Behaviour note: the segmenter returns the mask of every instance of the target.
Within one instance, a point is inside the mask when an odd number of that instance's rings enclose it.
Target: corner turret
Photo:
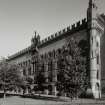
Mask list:
[[[96,4],[97,0],[89,0],[89,5],[87,10],[87,14],[88,34],[90,38],[90,81],[92,93],[94,98],[101,98],[101,62],[100,58],[101,60],[100,55],[100,38],[103,34],[103,28],[102,24],[100,24],[98,17],[99,17],[98,10],[98,8]]]

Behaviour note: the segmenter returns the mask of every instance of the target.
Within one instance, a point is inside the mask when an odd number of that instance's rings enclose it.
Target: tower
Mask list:
[[[90,38],[90,81],[92,93],[95,99],[96,98],[100,98],[101,96],[101,64],[100,49],[100,39],[103,34],[104,30],[104,26],[103,26],[101,21],[100,19],[100,15],[98,13],[98,8],[96,4],[96,2],[99,0],[89,0],[89,6],[87,12],[88,29],[88,30]]]

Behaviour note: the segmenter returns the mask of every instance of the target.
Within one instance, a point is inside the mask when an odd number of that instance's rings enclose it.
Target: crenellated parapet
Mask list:
[[[72,25],[67,27],[62,30],[59,31],[55,33],[50,36],[49,36],[41,41],[40,46],[43,46],[45,43],[50,42],[53,40],[57,40],[56,39],[61,37],[65,37],[66,32],[67,33],[71,33],[71,34],[76,32],[77,31],[84,29],[87,27],[87,21],[85,17],[83,20],[82,18],[82,20],[75,23],[76,24],[72,24]]]
[[[16,53],[11,56],[8,57],[8,60],[14,59],[27,53],[28,53],[28,52],[31,48],[31,46],[30,46],[22,50],[20,50],[20,51]]]
[[[72,24],[72,25],[65,28],[64,29],[59,31],[55,33],[40,41],[39,45],[38,46],[39,48],[47,44],[54,42],[54,40],[56,40],[66,37],[66,36],[77,32],[78,31],[82,31],[80,30],[86,29],[87,25],[87,21],[85,17],[83,20],[82,18],[82,20],[77,22],[74,24]],[[31,46],[28,47],[20,51],[13,55],[8,57],[8,60],[10,60],[18,57],[24,54],[28,53],[31,48]]]

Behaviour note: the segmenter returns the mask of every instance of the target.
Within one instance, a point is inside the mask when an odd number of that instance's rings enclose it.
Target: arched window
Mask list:
[[[31,75],[31,67],[29,67],[28,70],[28,75]]]
[[[43,62],[42,64],[41,71],[44,72],[45,68],[44,70],[45,66]]]
[[[99,64],[99,55],[97,55],[97,64]]]
[[[25,63],[25,66],[29,65],[28,64],[27,60]]]
[[[97,79],[99,79],[99,70],[97,70]]]
[[[96,91],[99,91],[99,83],[96,83],[95,88]]]
[[[52,82],[53,74],[53,62],[51,60],[48,64],[48,73],[49,77],[48,75],[49,79],[49,82]]]
[[[26,70],[24,68],[23,70],[23,74],[25,77],[26,73]]]
[[[93,37],[92,35],[91,42],[93,45]]]
[[[31,61],[29,59],[28,62],[29,66],[31,63]]]
[[[99,43],[97,42],[96,41],[96,46],[99,47]]]

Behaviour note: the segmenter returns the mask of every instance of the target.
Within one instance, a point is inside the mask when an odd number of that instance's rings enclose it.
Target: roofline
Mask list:
[[[87,24],[87,19],[86,18],[82,19],[82,20],[77,22],[74,24],[72,24],[72,25],[65,28],[64,29],[59,31],[54,34],[53,34],[42,40],[41,41],[38,47],[39,48],[40,48],[47,46],[50,42],[50,44],[54,42],[55,41],[59,40],[67,36],[67,32],[68,33],[72,34],[78,32],[76,31],[80,31],[86,28]],[[16,58],[25,54],[30,50],[31,46],[30,46],[26,48],[8,57],[8,61],[12,60],[12,59]]]

